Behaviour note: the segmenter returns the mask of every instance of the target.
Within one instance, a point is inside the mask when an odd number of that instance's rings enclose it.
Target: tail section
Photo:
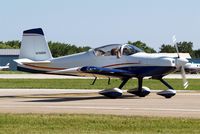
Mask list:
[[[24,31],[23,34],[21,45],[20,54],[19,59],[29,59],[33,61],[43,61],[52,59],[52,55],[48,46],[47,42],[46,42],[44,34],[42,29],[40,28],[35,28],[37,29],[32,29]]]

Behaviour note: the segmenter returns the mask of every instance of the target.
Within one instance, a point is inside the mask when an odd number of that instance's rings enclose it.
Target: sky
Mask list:
[[[1,5],[0,8],[0,41],[17,40],[21,40],[23,30],[40,27],[44,29],[45,36],[48,41],[55,41],[73,44],[80,46],[89,46],[93,48],[108,44],[119,43],[125,43],[129,41],[137,41],[139,40],[158,51],[162,44],[172,44],[172,35],[176,35],[177,41],[192,41],[195,49],[200,49],[200,7],[199,9],[200,1],[198,0],[0,0]]]

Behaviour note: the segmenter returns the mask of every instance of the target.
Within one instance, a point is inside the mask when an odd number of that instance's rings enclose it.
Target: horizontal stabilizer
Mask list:
[[[15,59],[14,61],[18,63],[19,64],[46,64],[52,62],[48,60],[42,61],[35,61],[25,58],[21,59]]]

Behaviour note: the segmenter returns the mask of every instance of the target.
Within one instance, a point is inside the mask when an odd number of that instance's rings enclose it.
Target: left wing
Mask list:
[[[61,70],[49,72],[51,73],[62,74],[71,75],[88,76],[96,76],[100,75],[107,76],[118,77],[122,78],[127,77],[133,77],[133,75],[130,71],[118,69],[105,68],[101,67],[89,66],[86,66],[82,67],[78,67]]]

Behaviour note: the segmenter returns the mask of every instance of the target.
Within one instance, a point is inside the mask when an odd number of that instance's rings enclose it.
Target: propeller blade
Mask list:
[[[176,49],[176,51],[179,59],[179,56],[180,58],[178,47],[176,43],[176,37],[175,34],[172,38],[173,43]]]
[[[181,73],[183,81],[183,86],[185,90],[189,85],[188,81],[187,81],[185,73],[184,66],[182,66],[181,69]]]
[[[181,73],[183,81],[183,86],[185,90],[189,85],[188,81],[187,81],[185,72],[184,65],[189,61],[186,59],[180,58],[178,47],[177,43],[176,42],[176,38],[175,34],[172,38],[174,46],[175,46],[176,50],[178,56],[176,64],[177,68],[181,66]]]

